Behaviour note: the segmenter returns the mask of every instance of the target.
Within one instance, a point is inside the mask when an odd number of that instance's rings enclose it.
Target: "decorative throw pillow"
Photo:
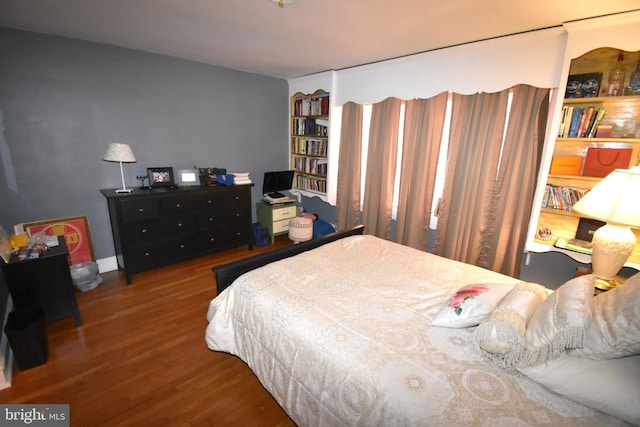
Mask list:
[[[573,357],[565,353],[555,359],[534,367],[519,368],[520,372],[557,393],[592,408],[627,421],[635,425],[640,425],[640,356],[633,356],[607,360],[595,360]]]
[[[431,321],[431,325],[455,328],[464,328],[478,325],[483,320],[487,317],[507,293],[513,289],[514,284],[492,283],[480,283],[465,286],[459,289],[446,303],[439,311]]]
[[[546,299],[535,312],[527,324],[526,331],[526,355],[522,366],[534,366],[556,357],[565,350],[582,347],[585,333],[591,322],[591,312],[595,279],[593,275],[584,275],[567,282],[561,286]]]
[[[592,320],[584,339],[583,348],[571,350],[572,355],[594,359],[609,359],[640,354],[640,273],[637,273],[613,289],[598,295],[593,299]]]
[[[472,337],[472,342],[478,347],[485,358],[506,369],[512,369],[521,359],[525,353],[525,333],[527,323],[537,308],[548,296],[547,289],[538,284],[522,282],[516,285],[512,291],[500,302],[489,316],[476,329]]]

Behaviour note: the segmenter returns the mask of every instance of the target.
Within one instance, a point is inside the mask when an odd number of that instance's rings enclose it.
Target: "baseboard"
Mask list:
[[[117,259],[116,256],[114,256],[107,258],[99,259],[96,261],[98,265],[99,269],[99,273],[103,273],[116,270],[118,269]]]

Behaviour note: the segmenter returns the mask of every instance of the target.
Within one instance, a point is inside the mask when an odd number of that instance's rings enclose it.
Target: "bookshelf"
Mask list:
[[[554,246],[559,239],[570,239],[575,238],[580,216],[572,211],[572,205],[599,182],[611,169],[628,167],[640,163],[640,96],[630,95],[610,96],[608,92],[608,74],[616,62],[620,48],[597,48],[571,60],[557,124],[552,148],[542,195],[538,200],[538,218],[533,240],[537,245],[547,246],[549,250],[558,250],[582,262],[590,262],[590,258]],[[635,69],[640,56],[639,52],[623,51],[626,74],[624,86],[628,83],[630,75]],[[640,267],[640,244],[639,242],[629,260],[629,266]],[[589,79],[586,90],[581,91],[580,84]],[[640,230],[633,230],[637,237],[640,242]]]
[[[293,188],[314,195],[327,196],[327,186],[329,142],[329,124],[330,94],[323,90],[318,90],[311,94],[296,93],[291,98],[290,166],[294,172]]]

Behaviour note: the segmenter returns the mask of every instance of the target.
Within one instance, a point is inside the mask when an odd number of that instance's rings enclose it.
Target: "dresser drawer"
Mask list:
[[[298,209],[296,205],[292,205],[290,206],[286,206],[273,208],[272,214],[274,222],[286,219],[290,219],[296,217],[298,213]]]
[[[280,221],[275,221],[273,224],[273,234],[275,234],[285,232],[289,230],[289,219],[284,220]]]
[[[196,208],[196,204],[194,198],[189,196],[185,194],[186,195],[172,196],[163,198],[159,200],[160,210],[161,214],[172,214],[192,211]]]
[[[140,199],[136,200],[126,200],[121,202],[122,222],[124,223],[141,221],[158,217],[158,205],[156,200],[150,199]]]
[[[192,214],[185,214],[179,215],[169,216],[165,218],[165,234],[171,234],[182,233],[196,229],[198,225],[198,219]]]
[[[156,240],[164,234],[166,228],[164,220],[158,219],[128,223],[123,225],[123,232],[128,238],[124,241],[133,243],[146,242]]]

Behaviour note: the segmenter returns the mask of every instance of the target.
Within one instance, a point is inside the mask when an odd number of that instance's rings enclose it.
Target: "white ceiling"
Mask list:
[[[640,0],[539,0],[535,1],[501,0],[302,0],[282,8],[271,0],[0,0],[0,26],[52,34],[163,54],[275,77],[290,78],[328,70],[336,70],[478,40],[560,25],[564,22],[632,10],[640,8]]]

